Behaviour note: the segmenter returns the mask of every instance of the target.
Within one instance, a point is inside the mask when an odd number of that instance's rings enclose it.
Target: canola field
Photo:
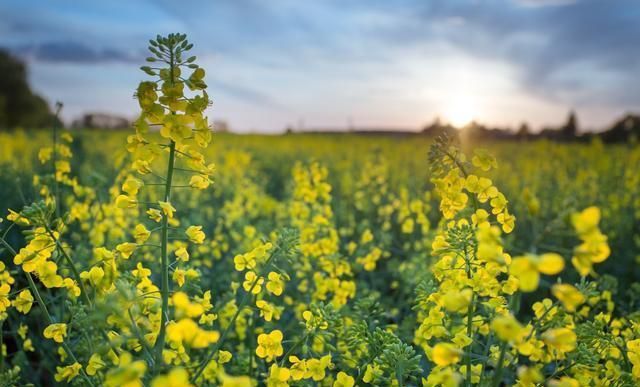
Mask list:
[[[640,384],[640,147],[634,144],[524,142],[470,143],[454,138],[294,134],[277,136],[219,134],[208,130],[203,112],[209,104],[203,69],[184,53],[190,48],[183,35],[171,35],[151,42],[152,61],[135,93],[142,114],[131,131],[16,131],[0,133],[0,316],[1,322],[0,385],[175,386],[632,386]]]

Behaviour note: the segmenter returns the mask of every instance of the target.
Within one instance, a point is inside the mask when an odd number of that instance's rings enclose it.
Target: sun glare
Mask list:
[[[455,98],[445,109],[444,114],[445,119],[452,125],[458,128],[460,128],[468,124],[476,118],[477,111],[474,103],[472,99],[468,97],[464,97],[460,96]]]

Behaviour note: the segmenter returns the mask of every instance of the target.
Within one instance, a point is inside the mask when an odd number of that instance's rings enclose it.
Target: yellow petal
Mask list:
[[[547,253],[540,256],[540,260],[538,264],[538,270],[542,273],[548,275],[554,275],[560,273],[564,268],[564,259],[559,254],[555,253]]]

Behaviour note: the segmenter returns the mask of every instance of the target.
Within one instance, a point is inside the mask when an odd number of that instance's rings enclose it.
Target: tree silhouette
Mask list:
[[[18,127],[33,128],[47,127],[52,125],[56,119],[51,112],[47,103],[43,98],[33,93],[27,82],[27,72],[25,64],[10,55],[7,51],[0,49],[0,89],[0,128],[14,128]]]
[[[573,110],[569,112],[569,116],[566,123],[561,129],[562,139],[570,139],[574,138],[577,134],[578,130],[578,126],[576,114]]]

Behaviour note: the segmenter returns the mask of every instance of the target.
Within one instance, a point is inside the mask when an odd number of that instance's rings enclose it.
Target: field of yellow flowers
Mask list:
[[[142,69],[149,77],[135,89],[141,113],[132,132],[19,131],[0,133],[0,336],[0,385],[178,386],[632,386],[640,384],[640,149],[637,145],[557,144],[546,142],[472,144],[450,138],[294,134],[281,136],[214,134],[202,112],[210,105],[203,70],[187,52],[192,48],[183,34],[151,40],[149,64]]]

